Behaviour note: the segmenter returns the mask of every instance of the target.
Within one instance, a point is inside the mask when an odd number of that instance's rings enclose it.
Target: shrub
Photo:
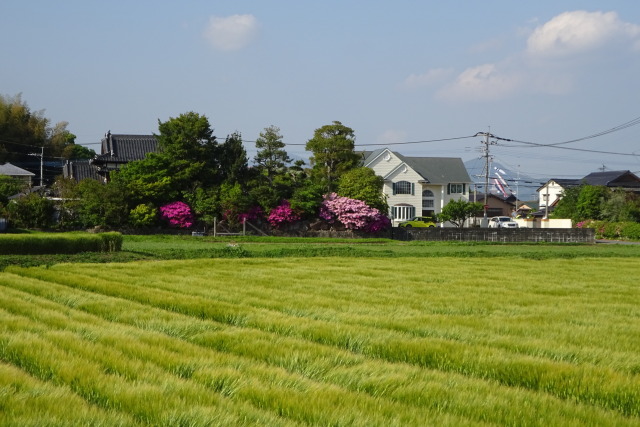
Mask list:
[[[166,221],[171,227],[180,228],[190,228],[194,222],[194,217],[190,207],[183,202],[177,201],[160,207],[161,218]]]
[[[292,210],[289,202],[285,200],[278,206],[272,209],[269,215],[268,220],[272,227],[281,227],[287,224],[293,223],[300,220],[300,216]]]
[[[129,220],[132,225],[138,227],[147,227],[152,225],[155,223],[157,215],[157,211],[152,205],[148,204],[140,204],[130,211]]]
[[[326,196],[321,206],[319,216],[326,221],[330,223],[338,222],[344,225],[347,229],[363,231],[373,233],[382,231],[390,227],[391,223],[389,219],[377,209],[369,207],[365,202],[358,200],[338,196],[335,192]]]
[[[8,203],[7,210],[10,223],[13,227],[22,228],[33,228],[44,229],[51,226],[54,212],[54,205],[50,200],[36,193],[32,193],[26,196],[20,197]]]
[[[634,222],[611,222],[587,220],[576,224],[576,228],[591,228],[595,230],[597,238],[618,239],[640,240],[640,223]]]
[[[123,239],[121,234],[116,232],[108,232],[110,233],[90,234],[52,234],[46,233],[30,234],[4,235],[0,236],[0,254],[5,255],[13,255],[60,254],[72,254],[84,252],[115,252],[121,250]]]

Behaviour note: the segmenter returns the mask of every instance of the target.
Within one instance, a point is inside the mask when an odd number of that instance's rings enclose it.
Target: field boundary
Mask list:
[[[524,228],[520,229],[480,228],[406,228],[394,227],[391,231],[391,238],[395,240],[408,241],[477,241],[511,243],[537,242],[560,243],[595,243],[595,229],[534,229]]]

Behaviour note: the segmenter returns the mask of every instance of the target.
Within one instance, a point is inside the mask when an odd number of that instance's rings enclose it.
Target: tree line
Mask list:
[[[355,132],[338,121],[318,128],[306,144],[306,149],[311,152],[310,165],[301,160],[293,161],[286,152],[280,128],[273,126],[266,127],[255,141],[257,153],[250,163],[239,131],[227,136],[223,142],[217,139],[207,117],[194,112],[188,112],[163,122],[159,120],[157,138],[159,151],[147,154],[145,159],[128,163],[119,170],[111,172],[107,184],[87,178],[79,182],[59,177],[53,187],[57,202],[32,194],[8,203],[0,186],[0,203],[4,203],[4,212],[15,226],[45,228],[54,226],[50,219],[55,216],[55,226],[61,229],[100,227],[110,228],[135,227],[151,227],[160,225],[210,227],[215,218],[232,228],[247,220],[281,228],[302,220],[317,221],[324,202],[325,223],[343,223],[346,213],[362,217],[360,222],[349,223],[353,229],[379,230],[390,224],[386,214],[388,207],[382,192],[383,181],[371,169],[361,167],[361,155],[355,152]]]

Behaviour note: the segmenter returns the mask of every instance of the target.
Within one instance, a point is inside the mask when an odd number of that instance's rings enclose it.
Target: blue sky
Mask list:
[[[157,133],[157,123],[191,110],[207,116],[219,140],[235,130],[241,132],[250,156],[255,153],[253,141],[266,126],[279,126],[290,155],[307,159],[304,145],[315,129],[336,120],[354,129],[359,149],[376,149],[388,144],[466,137],[487,131],[500,137],[539,144],[553,144],[596,134],[640,118],[640,3],[635,1],[429,1],[229,1],[54,1],[3,0],[0,6],[0,94],[12,96],[20,93],[32,110],[41,110],[54,123],[65,120],[79,143],[100,150],[97,144],[105,133]],[[562,145],[563,149],[500,141],[490,149],[497,163],[538,178],[581,177],[599,169],[640,171],[640,126],[636,125],[606,135]],[[461,157],[464,161],[480,157],[481,137],[388,146],[404,155]],[[605,151],[639,156],[579,151]]]

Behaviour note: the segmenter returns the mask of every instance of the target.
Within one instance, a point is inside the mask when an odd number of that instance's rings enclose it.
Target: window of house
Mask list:
[[[392,215],[394,219],[399,220],[409,220],[415,216],[415,207],[410,205],[397,205],[392,207]]]
[[[465,184],[450,183],[452,184],[448,184],[448,194],[464,194],[465,192]]]
[[[422,197],[422,203],[423,209],[428,208],[433,208],[434,206],[434,201],[435,197],[433,192],[431,190],[425,189],[427,190],[423,190]]]
[[[408,194],[413,195],[414,193],[414,184],[410,182],[406,181],[398,181],[400,182],[393,183],[393,193],[394,195],[401,194]]]

